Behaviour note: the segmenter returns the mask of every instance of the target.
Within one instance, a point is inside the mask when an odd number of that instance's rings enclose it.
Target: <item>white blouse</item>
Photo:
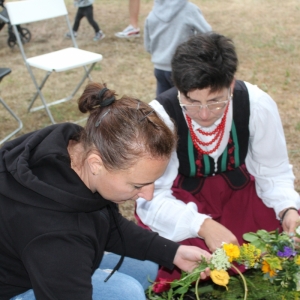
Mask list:
[[[288,157],[285,138],[277,106],[270,96],[257,87],[249,83],[245,82],[249,94],[250,106],[250,115],[249,128],[250,134],[248,151],[245,162],[247,169],[251,175],[255,176],[256,190],[258,195],[267,207],[273,208],[279,220],[278,213],[288,207],[293,207],[300,208],[300,199],[299,195],[294,188],[294,175]],[[171,188],[174,181],[178,174],[178,169],[179,163],[176,152],[174,151],[164,175],[155,182],[154,198],[149,202],[141,198],[137,199],[137,213],[143,223],[162,236],[175,241],[181,241],[188,238],[199,237],[198,232],[204,220],[210,217],[197,211],[197,205],[191,202],[186,204],[173,196]],[[227,144],[231,128],[232,118],[232,103],[231,101],[226,121],[224,136],[219,148],[213,153],[210,156],[216,160],[221,155]],[[169,127],[174,128],[173,124],[163,107],[158,101],[153,100],[150,104],[159,114]],[[206,131],[212,131],[220,122],[220,118],[209,128],[205,128]],[[200,127],[198,123],[192,122],[194,130]],[[215,145],[211,145],[208,148],[201,146],[204,150],[208,150]]]

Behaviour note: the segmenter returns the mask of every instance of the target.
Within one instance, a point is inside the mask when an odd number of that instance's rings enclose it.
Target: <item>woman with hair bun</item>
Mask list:
[[[172,269],[175,265],[186,271],[190,271],[196,266],[203,256],[209,258],[209,253],[195,246],[181,246],[158,235],[142,228],[124,218],[119,212],[117,204],[141,197],[150,201],[153,197],[154,181],[163,175],[172,153],[176,146],[176,135],[161,119],[150,106],[136,99],[125,97],[117,100],[115,92],[107,88],[105,84],[89,83],[80,98],[78,105],[81,112],[90,114],[84,128],[72,123],[57,124],[24,135],[3,145],[0,152],[0,299],[21,299],[25,300],[66,299],[78,300],[105,299],[119,299],[126,300],[145,299],[144,291],[156,277],[159,264]],[[208,274],[209,270],[201,274],[204,279]]]

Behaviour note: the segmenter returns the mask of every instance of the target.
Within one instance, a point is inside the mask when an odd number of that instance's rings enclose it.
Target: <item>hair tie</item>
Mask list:
[[[103,107],[111,105],[115,100],[115,97],[113,96],[109,98],[104,100],[100,105],[100,107]]]
[[[111,98],[106,99],[99,104],[94,106],[93,108],[109,106],[110,105],[116,100],[115,97],[116,96],[114,96],[110,97]],[[110,90],[106,87],[101,90],[100,91],[97,96],[97,99],[101,101],[106,91]]]
[[[105,87],[101,90],[100,91],[97,96],[97,97],[100,101],[107,90],[108,92],[108,88]]]

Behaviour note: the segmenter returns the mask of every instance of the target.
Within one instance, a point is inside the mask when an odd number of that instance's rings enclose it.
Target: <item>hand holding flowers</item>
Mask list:
[[[186,272],[192,272],[199,264],[199,260],[203,259],[207,260],[210,259],[211,255],[210,253],[198,247],[192,246],[187,246],[181,245],[178,249],[174,258],[174,259],[173,263],[177,266],[182,270]],[[207,268],[203,270],[203,271],[200,275],[201,279],[205,279],[209,275],[210,271],[209,268]]]
[[[199,282],[201,278],[200,274],[205,270],[210,269],[210,277],[214,283],[226,287],[230,279],[227,270],[232,269],[239,273],[243,280],[244,286],[244,299],[247,299],[248,290],[245,278],[239,270],[237,265],[242,265],[247,269],[256,269],[261,270],[263,279],[268,281],[273,284],[290,291],[300,291],[300,250],[295,241],[289,234],[285,232],[279,233],[278,231],[268,232],[264,230],[259,230],[255,233],[247,233],[243,235],[244,240],[248,242],[240,246],[225,243],[213,253],[210,260],[204,257],[196,268],[190,273],[182,272],[181,278],[172,282],[166,283],[169,284],[170,289],[168,293],[163,293],[161,298],[156,298],[151,296],[151,291],[148,295],[149,299],[174,299],[173,296],[179,295],[182,297],[189,289],[192,284],[195,283],[195,294],[197,299],[200,299],[197,291]],[[300,226],[298,226],[295,231],[296,238],[300,238]],[[156,292],[157,283],[154,283],[152,287]]]

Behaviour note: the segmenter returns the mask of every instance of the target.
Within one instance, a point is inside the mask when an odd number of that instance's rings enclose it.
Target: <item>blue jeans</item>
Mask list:
[[[160,94],[166,91],[174,86],[172,79],[172,75],[171,71],[166,71],[158,69],[154,69],[154,74],[156,78],[157,84],[156,93],[156,97]]]
[[[104,281],[109,274],[105,269],[113,269],[119,260],[120,256],[112,253],[105,254],[99,267],[92,276],[93,293],[92,300],[144,300],[146,299],[144,291],[152,284],[148,280],[154,281],[157,275],[158,269],[158,265],[149,261],[142,261],[126,257],[125,258],[122,265],[118,271],[114,273],[106,283]],[[10,300],[35,300],[34,291],[31,289],[24,293],[14,297]]]

